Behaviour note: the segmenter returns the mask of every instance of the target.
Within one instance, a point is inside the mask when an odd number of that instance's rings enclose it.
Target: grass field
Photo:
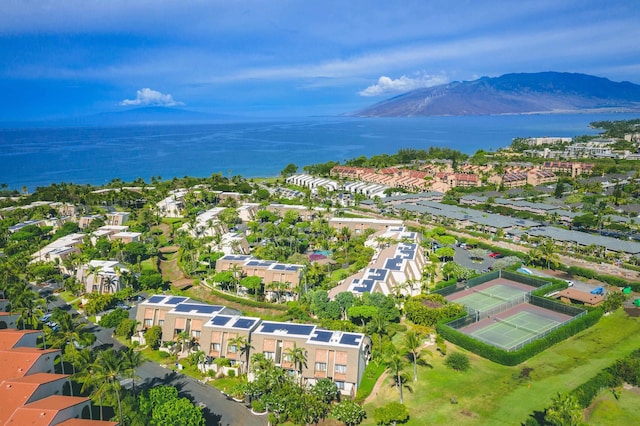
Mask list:
[[[471,370],[465,373],[454,372],[444,365],[444,358],[436,355],[428,360],[434,368],[420,368],[419,381],[410,383],[414,393],[405,392],[405,401],[411,416],[408,425],[439,424],[496,425],[511,425],[523,423],[534,410],[543,410],[558,392],[564,393],[584,382],[612,363],[640,346],[637,336],[640,331],[640,320],[627,317],[622,310],[604,318],[593,327],[549,349],[518,366],[512,367],[502,366],[468,353],[471,363]],[[398,400],[398,394],[388,377],[373,402],[365,405],[368,417],[363,424],[374,425],[373,410],[389,402]],[[528,379],[519,377],[525,367],[531,370]],[[449,352],[466,351],[450,345]],[[452,397],[458,402],[452,404]]]
[[[636,424],[640,418],[640,394],[634,391],[626,390],[621,392],[618,401],[609,390],[604,390],[592,404],[588,412],[586,423],[590,425],[598,426],[621,425],[629,425]]]

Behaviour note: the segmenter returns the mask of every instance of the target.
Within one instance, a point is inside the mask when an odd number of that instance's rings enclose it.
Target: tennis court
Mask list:
[[[466,295],[457,298],[451,297],[450,300],[467,307],[480,312],[486,312],[507,302],[513,301],[523,297],[528,292],[520,288],[504,284],[496,284],[489,286],[477,286],[482,288],[472,288],[465,291]]]
[[[488,321],[488,325],[481,328],[473,327],[475,330],[469,333],[473,337],[484,342],[506,350],[512,350],[540,337],[544,333],[556,328],[565,322],[557,320],[533,311],[525,310],[508,316],[495,317]]]

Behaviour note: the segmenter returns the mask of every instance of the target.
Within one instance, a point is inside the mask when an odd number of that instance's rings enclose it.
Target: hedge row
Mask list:
[[[542,297],[546,294],[548,294],[556,291],[560,291],[568,288],[568,283],[562,280],[550,278],[545,278],[545,280],[549,281],[551,284],[542,288],[537,289],[532,292],[533,295]]]
[[[478,355],[497,363],[504,365],[511,366],[519,364],[552,346],[596,324],[603,314],[601,309],[597,308],[592,310],[582,317],[574,320],[562,327],[552,332],[543,338],[533,341],[517,351],[509,352],[479,341],[461,332],[446,325],[444,321],[437,324],[436,329],[441,336],[452,343],[462,347]]]
[[[640,350],[636,350],[624,358],[618,359],[615,363],[599,372],[598,374],[579,386],[572,390],[569,394],[575,397],[581,407],[585,409],[589,407],[593,401],[603,389],[614,388],[619,386],[626,382],[633,384],[640,375]],[[537,419],[535,412],[528,417],[531,419]],[[529,420],[526,424],[534,424]],[[537,420],[535,424],[542,424]]]
[[[275,309],[276,310],[284,311],[288,310],[288,306],[273,303],[256,301],[254,300],[243,298],[232,295],[210,288],[210,290],[215,296],[219,297],[228,301],[235,302],[247,306],[259,308]]]
[[[616,276],[607,275],[603,274],[599,274],[593,270],[576,266],[570,266],[567,271],[571,274],[583,277],[590,279],[594,279],[614,286],[621,287],[626,287],[630,286],[634,291],[640,291],[640,282],[632,282]]]

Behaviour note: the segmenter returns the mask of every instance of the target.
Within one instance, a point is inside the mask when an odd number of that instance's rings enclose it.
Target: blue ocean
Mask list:
[[[514,137],[543,136],[572,136],[598,133],[588,125],[594,121],[638,118],[638,114],[575,114],[571,115],[524,115],[502,116],[401,118],[363,118],[331,117],[285,120],[186,125],[143,125],[115,127],[0,129],[0,182],[19,190],[25,186],[30,190],[53,183],[68,182],[99,185],[107,183],[116,177],[128,182],[140,177],[149,182],[152,176],[168,179],[186,176],[205,177],[217,172],[227,176],[261,177],[276,176],[290,162],[301,168],[305,165],[333,160],[342,162],[355,157],[397,152],[401,148],[427,149],[432,146],[453,148],[470,154],[480,149],[493,150],[509,145]]]

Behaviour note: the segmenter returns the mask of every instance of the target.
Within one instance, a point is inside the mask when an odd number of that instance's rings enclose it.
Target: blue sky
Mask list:
[[[349,112],[413,88],[515,72],[561,71],[580,72],[640,84],[640,9],[634,0],[535,0],[509,1],[487,0],[325,1],[137,0],[1,0],[0,13],[0,121],[48,118],[118,110],[147,105],[165,105],[201,111],[247,115],[317,115]]]

